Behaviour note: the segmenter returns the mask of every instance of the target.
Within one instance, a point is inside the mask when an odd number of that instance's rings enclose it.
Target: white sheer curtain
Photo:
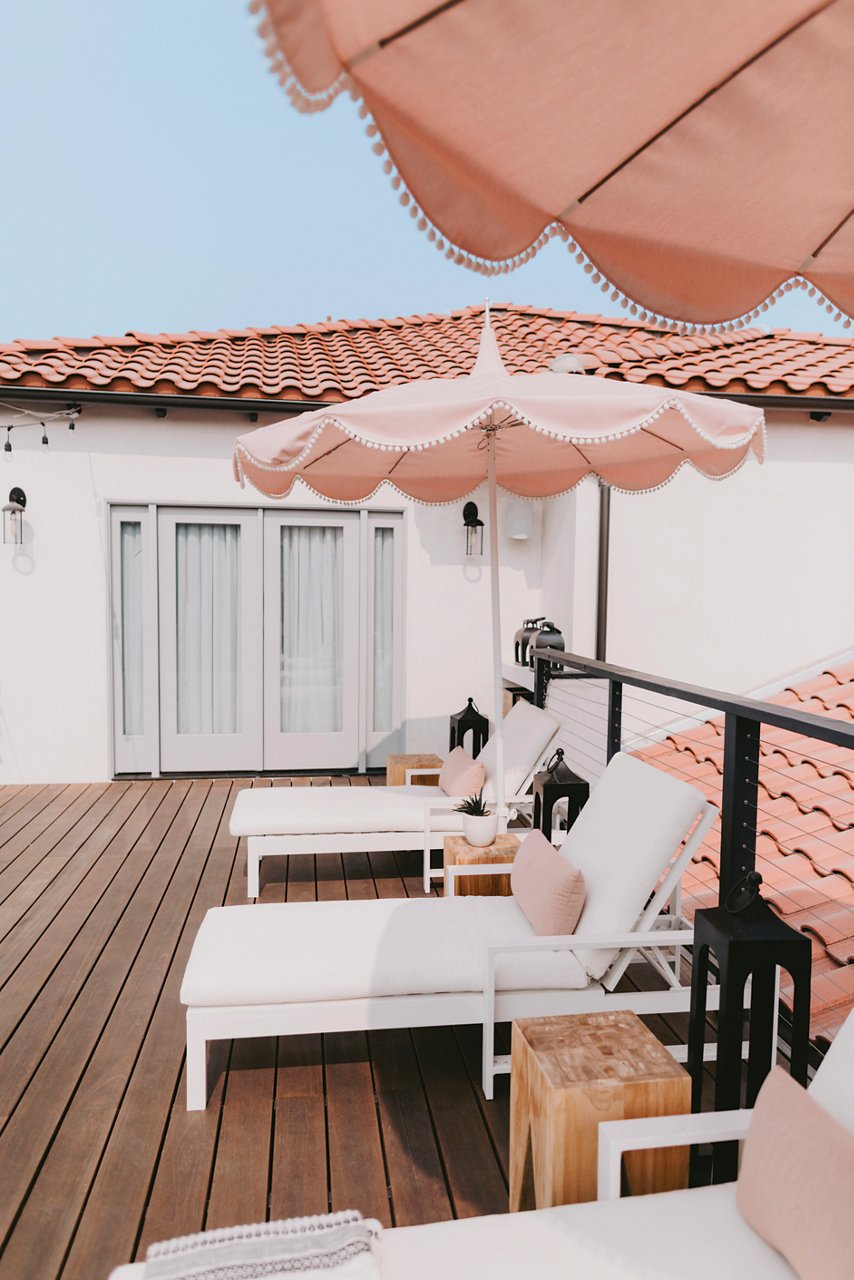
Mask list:
[[[240,551],[240,527],[227,524],[182,524],[176,525],[177,707],[177,728],[179,734],[237,733],[238,728],[239,683]]]
[[[283,733],[312,732],[340,732],[343,724],[343,532],[341,528],[310,525],[299,527],[286,525],[281,528],[280,727]]]
[[[143,585],[142,524],[138,521],[122,521],[120,530],[121,624],[122,698],[123,734],[128,736],[144,734],[143,670]]]
[[[394,530],[390,528],[377,528],[374,532],[373,565],[373,731],[386,732],[393,728],[394,642]]]

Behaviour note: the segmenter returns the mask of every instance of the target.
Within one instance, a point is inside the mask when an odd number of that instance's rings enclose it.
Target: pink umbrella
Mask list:
[[[712,324],[750,315],[795,282],[822,296],[828,309],[854,314],[854,72],[854,0],[642,0],[325,0],[253,0],[275,73],[301,111],[322,110],[343,90],[359,98],[372,144],[412,220],[450,259],[487,274],[514,269],[557,235],[613,299],[683,322]]]
[[[468,495],[484,481],[488,483],[498,810],[504,806],[497,516],[497,487],[523,497],[547,497],[566,492],[590,475],[620,490],[636,492],[660,488],[685,464],[716,480],[733,473],[752,450],[761,462],[764,448],[763,412],[736,403],[668,389],[554,371],[508,374],[487,316],[475,365],[470,374],[448,379],[423,379],[373,392],[351,403],[299,415],[240,436],[234,448],[234,471],[241,484],[247,479],[267,496],[285,497],[298,478],[317,494],[340,503],[363,503],[386,481],[405,495],[427,503],[447,503]]]

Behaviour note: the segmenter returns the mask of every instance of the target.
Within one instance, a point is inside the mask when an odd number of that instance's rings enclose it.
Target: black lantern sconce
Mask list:
[[[467,502],[463,509],[463,519],[466,532],[466,556],[474,558],[483,556],[483,538],[484,522],[479,518],[477,505],[473,502]]]
[[[21,545],[23,541],[23,514],[25,510],[27,500],[24,492],[20,487],[15,487],[10,490],[8,502],[2,506],[3,522],[3,544]]]

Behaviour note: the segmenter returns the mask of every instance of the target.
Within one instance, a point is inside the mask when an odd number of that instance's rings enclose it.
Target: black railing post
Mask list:
[[[607,741],[607,762],[621,750],[622,716],[622,696],[623,686],[621,682],[614,680],[609,680],[609,687]]]
[[[535,653],[534,658],[535,687],[534,694],[534,705],[544,709],[551,668],[550,663],[544,660],[539,654]]]
[[[755,868],[758,772],[761,725],[758,721],[727,713],[725,723],[721,826],[720,880],[720,901],[722,905],[733,885]]]

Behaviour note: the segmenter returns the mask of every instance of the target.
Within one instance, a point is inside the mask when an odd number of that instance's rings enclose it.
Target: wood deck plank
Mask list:
[[[40,787],[26,787],[22,803],[16,803],[0,816],[0,867],[6,866],[11,856],[17,855],[7,847],[19,832],[30,823],[35,821],[40,813],[64,793],[69,791],[69,784],[52,784]],[[32,834],[36,833],[49,823],[49,817],[39,828],[33,827]],[[74,796],[73,792],[66,797],[66,803],[70,803]],[[28,842],[26,838],[16,850],[26,846]]]
[[[0,984],[41,936],[55,931],[57,919],[85,883],[85,891],[93,902],[97,900],[98,888],[116,872],[121,853],[115,849],[111,858],[102,857],[119,836],[129,830],[142,832],[169,785],[143,782],[130,785],[104,820],[98,823],[57,874],[42,886],[27,904],[22,898],[17,905],[12,901],[19,896],[17,890],[0,908],[0,937],[6,937],[0,968]],[[151,786],[155,786],[153,805],[144,803]],[[35,875],[19,888],[29,888],[39,882]],[[29,910],[38,897],[38,913]],[[126,841],[120,845],[126,853]],[[133,819],[137,808],[141,812]]]
[[[427,1096],[438,1138],[456,1216],[463,1217],[503,1212],[508,1210],[507,1185],[496,1156],[452,1028],[417,1029],[413,1034]]]
[[[501,1078],[492,1104],[479,1093],[479,1029],[446,1028],[284,1038],[212,1045],[209,1108],[200,1114],[185,1111],[184,1022],[178,991],[190,946],[204,911],[213,904],[246,904],[245,844],[227,833],[230,802],[242,786],[374,785],[373,778],[279,778],[121,782],[115,784],[0,788],[0,882],[7,885],[7,937],[0,944],[0,1030],[6,1043],[0,1078],[0,1233],[8,1236],[0,1261],[0,1280],[103,1280],[114,1265],[142,1257],[149,1242],[219,1224],[352,1207],[398,1225],[507,1210],[508,1088]],[[265,871],[261,901],[422,896],[419,852],[272,859]],[[681,1032],[681,1020],[661,1020],[661,1030]]]
[[[179,991],[192,940],[207,907],[222,904],[233,868],[237,841],[227,833],[231,799],[227,797],[197,891],[169,967],[169,971],[119,1109],[86,1204],[86,1209],[63,1274],[84,1276],[95,1273],[109,1241],[127,1262],[132,1258],[140,1219],[144,1214],[149,1188],[154,1180],[162,1139],[171,1112],[170,1101],[181,1073],[185,1039]],[[114,1205],[117,1193],[128,1211],[121,1225],[115,1224]],[[177,1232],[182,1235],[199,1228],[184,1223]],[[134,1163],[129,1164],[125,1154],[134,1151]],[[183,1107],[185,1099],[176,1094],[176,1101]],[[216,808],[216,793],[209,802]]]
[[[23,810],[7,823],[12,833],[0,850],[0,902],[20,882],[22,869],[28,869],[37,865],[72,826],[106,791],[108,784],[99,784],[93,788],[78,784],[56,789],[57,793],[49,803],[38,805],[37,812],[28,815],[28,809]]]
[[[401,1226],[448,1219],[454,1215],[432,1120],[425,1095],[411,1034],[408,1030],[385,1030],[369,1034],[374,1077],[395,1225]]]
[[[32,1181],[37,1177],[43,1193],[27,1198],[0,1262],[0,1276],[29,1274],[32,1251],[38,1252],[45,1230],[45,1210],[54,1215],[55,1203],[46,1192],[46,1169],[52,1157],[62,1161],[68,1151],[64,1142],[56,1158],[58,1128],[69,1134],[67,1109],[74,1098],[76,1115],[83,1109],[85,1122],[98,1113],[97,1125],[112,1120],[126,1079],[125,1064],[135,1056],[134,1032],[143,1034],[151,999],[156,999],[162,979],[158,963],[171,956],[179,911],[184,920],[195,870],[194,860],[184,856],[211,783],[197,783],[193,787],[176,820],[166,858],[152,864],[160,874],[150,878],[147,894],[135,894],[135,911],[126,913],[101,955],[92,975],[42,1060],[0,1138],[0,1235],[5,1237]],[[88,1136],[70,1153],[72,1179],[88,1188],[85,1165],[93,1159],[91,1142]],[[54,1258],[59,1252],[63,1231],[55,1216],[51,1223]],[[44,1258],[40,1260],[46,1279],[50,1274]],[[84,1075],[89,1075],[82,1095],[79,1088]],[[106,1030],[100,1055],[96,1052]],[[159,915],[160,928],[151,928]]]
[[[330,1204],[332,1211],[359,1208],[364,1215],[376,1218],[388,1227],[393,1222],[366,1035],[362,1031],[324,1035],[329,1161]]]
[[[270,1215],[272,1219],[329,1212],[329,1198],[326,1119],[322,1038],[318,1035],[279,1038],[276,1090],[276,1113],[271,1172]]]

